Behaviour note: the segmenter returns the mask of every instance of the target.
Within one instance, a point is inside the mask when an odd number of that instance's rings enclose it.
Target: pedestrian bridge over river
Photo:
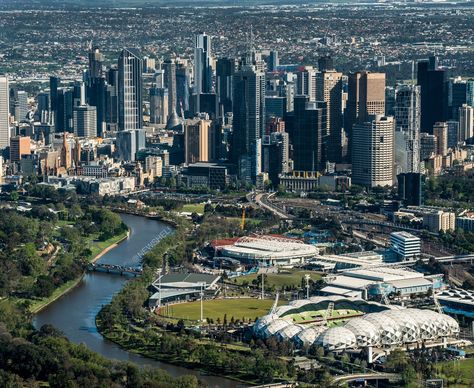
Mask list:
[[[122,276],[131,276],[135,277],[139,276],[143,273],[143,269],[140,267],[128,267],[124,266],[107,264],[96,263],[92,263],[87,266],[87,270],[90,271],[101,272],[119,275]]]

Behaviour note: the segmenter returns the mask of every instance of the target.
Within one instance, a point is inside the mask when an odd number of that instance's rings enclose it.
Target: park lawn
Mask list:
[[[208,318],[217,321],[218,317],[222,323],[225,315],[227,315],[227,321],[230,323],[232,316],[236,320],[238,319],[242,321],[242,319],[254,321],[256,318],[267,314],[273,305],[274,301],[270,299],[262,300],[254,298],[240,298],[236,299],[220,299],[203,301],[203,314],[204,318]],[[198,321],[200,318],[200,301],[172,305],[165,308],[161,313],[164,316],[174,319],[182,319],[188,321]],[[282,303],[287,303],[283,301]]]
[[[184,204],[181,211],[183,212],[196,213],[200,214],[204,214],[204,209],[205,205],[204,203],[201,203],[197,204]]]
[[[104,241],[97,241],[98,235],[91,235],[86,238],[86,243],[90,250],[91,250],[91,254],[89,258],[90,261],[94,260],[96,257],[98,255],[106,249],[115,244],[121,241],[127,237],[128,231],[123,231],[123,232]]]
[[[301,287],[301,279],[307,274],[309,274],[311,279],[314,281],[320,280],[323,276],[318,272],[303,270],[290,270],[288,271],[283,271],[280,273],[266,274],[265,283],[266,283],[265,287],[275,287],[276,289],[280,289],[284,287]],[[234,281],[241,286],[246,280],[250,284],[257,278],[257,274],[252,274],[248,275],[237,277]]]
[[[452,366],[455,371],[459,368],[462,382],[457,383],[452,382],[448,385],[451,387],[461,388],[468,387],[472,387],[474,383],[474,358],[468,358],[457,361],[445,362],[438,364],[438,366],[448,365]]]

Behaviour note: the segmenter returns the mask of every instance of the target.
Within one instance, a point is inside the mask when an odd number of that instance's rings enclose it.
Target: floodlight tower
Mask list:
[[[309,274],[305,274],[306,286],[306,298],[309,299],[309,295],[310,287],[309,283],[310,279],[310,275]]]

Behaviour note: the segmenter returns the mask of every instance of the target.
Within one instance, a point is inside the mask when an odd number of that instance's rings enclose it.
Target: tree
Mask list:
[[[17,202],[19,199],[19,193],[16,191],[12,191],[10,194],[10,201]]]

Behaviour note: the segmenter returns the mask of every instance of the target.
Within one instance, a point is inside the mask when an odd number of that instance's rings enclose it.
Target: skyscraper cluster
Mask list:
[[[238,58],[216,58],[213,52],[212,37],[204,32],[195,35],[192,58],[174,56],[163,59],[143,56],[139,49],[123,48],[113,66],[105,67],[107,60],[99,48],[90,46],[88,54],[89,65],[81,80],[65,82],[54,76],[50,78],[49,89],[37,93],[33,111],[27,93],[17,88],[9,88],[7,76],[0,76],[0,143],[3,149],[10,146],[10,135],[25,135],[12,130],[12,123],[35,122],[35,129],[28,136],[49,143],[56,133],[70,133],[79,138],[116,139],[109,153],[124,162],[165,155],[170,165],[178,166],[199,163],[220,163],[236,180],[253,184],[267,180],[276,187],[282,176],[304,177],[339,172],[347,175],[351,173],[352,183],[370,187],[395,185],[399,174],[420,174],[450,166],[459,155],[456,151],[461,144],[472,142],[474,137],[474,80],[451,77],[435,57],[418,61],[416,81],[401,83],[388,87],[385,73],[360,70],[347,74],[337,71],[330,56],[321,56],[316,66],[296,66],[281,64],[278,50],[271,50],[265,55],[255,47],[252,32],[246,48]]]

